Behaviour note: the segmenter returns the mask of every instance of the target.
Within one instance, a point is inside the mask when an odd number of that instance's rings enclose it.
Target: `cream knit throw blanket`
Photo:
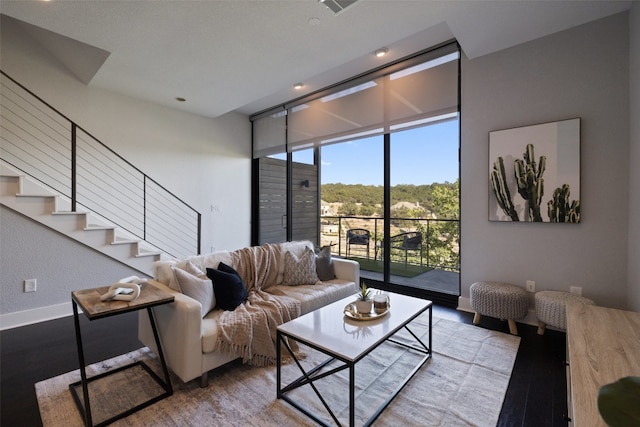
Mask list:
[[[284,295],[273,287],[269,292],[265,292],[265,288],[276,283],[281,255],[280,245],[266,244],[262,246],[244,248],[231,253],[233,266],[238,272],[244,281],[248,291],[248,300],[233,311],[224,311],[219,318],[219,333],[214,350],[230,353],[242,358],[244,363],[259,366],[275,365],[276,361],[276,326],[300,316],[300,302]],[[293,346],[294,352],[298,348]]]

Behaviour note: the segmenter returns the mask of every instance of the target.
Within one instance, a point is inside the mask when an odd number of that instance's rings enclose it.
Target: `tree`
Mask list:
[[[376,212],[376,208],[373,206],[364,204],[360,206],[358,213],[362,216],[373,216]]]
[[[338,214],[341,216],[353,216],[357,215],[358,211],[358,206],[353,202],[349,201],[342,204],[338,210]]]
[[[433,200],[432,211],[436,214],[438,218],[447,219],[459,219],[459,179],[453,184],[448,183],[435,186],[433,190]]]
[[[440,220],[431,221],[429,227],[427,235],[427,241],[429,249],[429,264],[457,269],[459,264],[459,221],[459,180],[451,185],[442,185],[435,187],[433,193],[434,201],[433,208]],[[455,221],[444,221],[446,220],[457,220]]]

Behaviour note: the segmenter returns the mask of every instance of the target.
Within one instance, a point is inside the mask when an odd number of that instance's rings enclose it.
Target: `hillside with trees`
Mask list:
[[[438,218],[457,219],[459,214],[459,179],[454,183],[436,183],[425,185],[402,184],[391,187],[391,206],[397,205],[401,202],[417,204],[424,210],[430,212]],[[383,187],[371,185],[334,183],[321,185],[321,199],[328,203],[342,203],[340,215],[365,216],[381,215],[379,211],[383,201]],[[417,215],[411,213],[409,207],[398,207],[392,216],[405,217],[414,217]]]

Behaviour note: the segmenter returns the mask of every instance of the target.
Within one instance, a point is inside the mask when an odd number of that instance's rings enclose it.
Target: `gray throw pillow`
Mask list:
[[[322,246],[320,250],[316,257],[316,272],[318,277],[320,281],[325,281],[334,279],[335,275],[330,246]]]

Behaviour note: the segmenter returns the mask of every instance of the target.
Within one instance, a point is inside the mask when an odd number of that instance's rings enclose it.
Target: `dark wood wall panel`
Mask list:
[[[286,219],[282,217],[287,213],[286,161],[269,158],[261,158],[259,164],[259,243],[274,243],[286,241]],[[292,228],[291,232],[292,240],[309,240],[317,244],[319,240],[319,210],[317,168],[314,164],[293,163],[292,168]],[[310,181],[308,187],[302,184],[306,180]]]
[[[259,243],[277,243],[286,241],[286,224],[283,224],[283,216],[286,215],[286,162],[281,160],[268,158],[260,158],[259,164]]]
[[[292,240],[309,240],[317,244],[319,243],[319,207],[318,192],[317,167],[314,165],[299,163],[293,163],[292,168],[292,183],[293,195],[292,218]],[[304,186],[302,182],[309,180],[309,187]]]

